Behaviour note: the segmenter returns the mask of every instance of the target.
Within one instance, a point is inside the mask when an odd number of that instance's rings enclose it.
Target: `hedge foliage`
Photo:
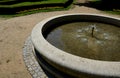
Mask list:
[[[70,5],[73,1],[74,0],[35,0],[37,1],[34,0],[34,3],[33,1],[32,3],[33,0],[3,0],[1,1],[0,2],[0,14],[11,14],[18,13],[20,11],[28,10],[38,8],[53,7],[64,7],[65,8]]]

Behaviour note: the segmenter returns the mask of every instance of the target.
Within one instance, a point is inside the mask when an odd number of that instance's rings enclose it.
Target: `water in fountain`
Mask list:
[[[93,22],[73,22],[75,23],[70,23],[59,26],[51,31],[48,35],[46,39],[53,45],[58,48],[72,54],[83,57],[97,60],[114,61],[120,61],[120,44],[120,28],[116,26],[108,24]]]

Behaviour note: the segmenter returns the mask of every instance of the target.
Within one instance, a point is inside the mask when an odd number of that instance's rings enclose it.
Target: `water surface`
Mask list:
[[[119,27],[112,25],[102,23],[90,22],[73,22],[75,23],[64,24],[66,25],[59,26],[51,31],[48,35],[46,39],[53,45],[58,48],[72,54],[82,57],[93,59],[99,60],[112,61],[120,61],[120,31],[120,27]]]

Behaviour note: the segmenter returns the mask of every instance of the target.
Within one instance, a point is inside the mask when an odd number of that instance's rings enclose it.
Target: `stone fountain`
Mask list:
[[[33,46],[33,51],[38,62],[44,70],[48,72],[48,73],[56,78],[108,78],[106,77],[115,78],[120,77],[120,43],[120,19],[108,16],[95,14],[66,14],[64,15],[60,15],[49,18],[42,21],[36,25],[32,31],[31,36],[31,38]]]

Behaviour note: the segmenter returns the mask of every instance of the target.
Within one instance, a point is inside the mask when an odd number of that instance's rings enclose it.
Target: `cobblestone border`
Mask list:
[[[42,69],[38,63],[36,59],[32,50],[33,50],[33,46],[30,38],[29,36],[28,38],[25,42],[23,50],[23,55],[24,61],[28,70],[32,76],[34,78],[48,78],[48,77]]]

